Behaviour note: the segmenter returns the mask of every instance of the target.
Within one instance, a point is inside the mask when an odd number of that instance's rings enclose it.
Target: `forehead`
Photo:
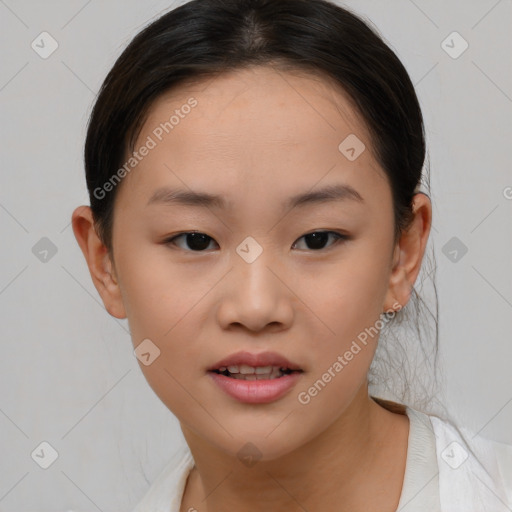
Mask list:
[[[367,126],[357,112],[352,98],[329,77],[309,71],[293,69],[284,70],[273,66],[253,66],[247,68],[224,72],[216,76],[182,84],[175,89],[161,95],[149,109],[144,128],[148,129],[169,118],[169,113],[185,105],[192,96],[198,101],[199,107],[193,110],[194,127],[206,131],[210,137],[222,138],[226,129],[234,143],[248,133],[263,139],[267,135],[275,140],[279,135],[291,141],[314,137],[315,133],[342,132],[347,129],[363,138],[368,138]],[[239,136],[233,138],[233,131]],[[271,128],[264,132],[262,128]]]
[[[364,181],[379,173],[367,128],[347,94],[327,78],[303,71],[284,71],[267,65],[228,72],[193,83],[184,84],[158,98],[150,108],[135,145],[135,150],[151,137],[156,146],[137,166],[137,172],[130,173],[129,180],[147,199],[157,185],[164,185],[170,181],[177,185],[182,177],[185,187],[213,190],[229,184],[236,190],[237,185],[252,186],[271,181],[273,190],[268,190],[269,196],[274,192],[290,193],[290,181],[296,191],[313,187],[315,182],[327,177],[332,181],[338,176],[355,183]],[[358,159],[351,162],[340,150],[340,143],[353,135],[367,147]]]

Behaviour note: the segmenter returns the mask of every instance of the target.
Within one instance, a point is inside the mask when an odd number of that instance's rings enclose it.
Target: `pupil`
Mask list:
[[[208,247],[209,242],[209,238],[207,235],[199,233],[188,233],[187,236],[187,243],[190,248],[197,250],[203,250]]]
[[[328,232],[316,232],[305,236],[309,248],[316,249],[322,249],[325,244],[328,238],[329,234]],[[312,244],[310,243],[312,240]]]

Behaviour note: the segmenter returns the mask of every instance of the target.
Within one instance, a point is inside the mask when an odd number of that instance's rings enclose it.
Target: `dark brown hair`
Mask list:
[[[131,150],[146,115],[153,102],[164,93],[186,81],[197,80],[229,70],[255,65],[280,64],[315,72],[332,77],[350,96],[372,135],[373,148],[381,166],[388,177],[392,189],[396,234],[406,227],[409,221],[412,198],[421,179],[425,153],[424,130],[421,109],[412,83],[402,63],[376,32],[360,19],[345,9],[324,0],[193,0],[163,15],[139,33],[118,58],[102,85],[90,118],[85,145],[85,167],[92,212],[103,243],[111,250],[114,202],[118,186],[98,199],[93,191],[103,186],[122,165],[127,150]]]

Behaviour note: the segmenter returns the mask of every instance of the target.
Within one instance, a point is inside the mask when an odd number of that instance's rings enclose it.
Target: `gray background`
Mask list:
[[[181,436],[177,421],[146,384],[133,353],[126,320],[113,319],[105,310],[94,287],[69,223],[72,211],[78,204],[88,204],[82,161],[85,126],[95,95],[111,65],[133,36],[161,12],[179,4],[168,1],[100,0],[44,1],[0,0],[0,102],[1,122],[0,221],[2,241],[0,287],[2,354],[0,361],[0,511],[100,511],[131,510],[167,462]],[[512,171],[510,166],[512,97],[511,1],[357,0],[344,3],[372,21],[405,64],[417,89],[426,120],[431,166],[434,223],[429,246],[435,252],[440,309],[440,346],[445,377],[442,400],[457,421],[491,439],[512,444],[512,337]],[[47,469],[42,469],[30,455],[45,440],[58,451],[58,459]],[[440,44],[455,30],[469,43],[469,48],[457,58],[449,57]],[[58,42],[58,50],[43,60],[30,45],[45,30]],[[467,253],[453,262],[447,255],[452,237],[467,247]],[[42,255],[48,237],[58,252]]]

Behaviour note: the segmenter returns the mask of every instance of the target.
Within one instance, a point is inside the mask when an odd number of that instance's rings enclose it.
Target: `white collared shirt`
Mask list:
[[[407,406],[406,413],[410,421],[406,467],[401,495],[397,512],[512,512],[512,446],[494,442],[478,436],[472,438],[467,431],[455,428],[452,424],[435,416],[429,416]],[[187,478],[195,463],[188,446],[184,443],[175,454],[132,512],[179,512]]]

